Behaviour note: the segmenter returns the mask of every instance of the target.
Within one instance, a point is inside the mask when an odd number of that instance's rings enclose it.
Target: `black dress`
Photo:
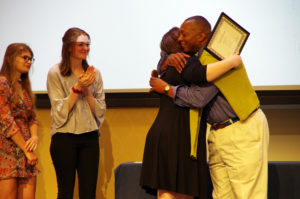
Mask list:
[[[205,133],[206,127],[206,123],[202,122],[199,136],[198,149],[198,159],[193,161],[190,157],[190,137],[189,114],[189,108],[185,108],[175,105],[172,99],[165,95],[160,95],[160,106],[158,114],[147,135],[144,152],[140,183],[145,188],[151,190],[163,189],[179,193],[202,197],[206,199],[207,189],[207,181],[208,173],[206,161]],[[172,85],[186,84],[181,77],[173,67],[168,67],[161,78],[165,81]]]

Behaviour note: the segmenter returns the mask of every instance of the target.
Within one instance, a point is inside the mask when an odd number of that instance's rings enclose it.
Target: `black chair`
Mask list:
[[[300,162],[269,162],[268,170],[268,199],[300,199]],[[139,181],[141,169],[141,162],[127,162],[119,165],[115,170],[115,199],[156,199],[155,193],[149,193],[147,192],[139,186]],[[209,192],[213,191],[212,190],[211,182],[209,182]],[[211,198],[211,193],[208,197]]]

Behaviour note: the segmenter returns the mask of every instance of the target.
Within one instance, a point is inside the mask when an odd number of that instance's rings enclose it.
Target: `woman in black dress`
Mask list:
[[[184,195],[197,196],[206,196],[206,187],[207,177],[205,143],[205,133],[200,133],[204,135],[204,137],[199,136],[199,151],[201,150],[201,156],[196,160],[190,159],[190,138],[189,115],[189,108],[184,108],[177,106],[173,103],[172,99],[165,95],[160,95],[160,108],[157,116],[153,124],[148,133],[146,141],[143,162],[141,178],[141,185],[146,188],[158,190],[158,199],[159,197],[159,190],[167,190],[182,198]],[[177,41],[179,34],[179,28],[172,28],[169,32],[164,35],[161,44],[162,49],[169,54],[175,52],[182,51],[180,45]],[[176,70],[174,67],[169,67],[161,74],[161,78],[170,84],[173,85],[187,84]],[[203,76],[205,79],[205,70]],[[207,80],[203,79],[203,83]],[[205,132],[205,127],[202,125]]]

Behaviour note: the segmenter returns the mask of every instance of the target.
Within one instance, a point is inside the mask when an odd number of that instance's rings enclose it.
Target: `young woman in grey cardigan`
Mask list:
[[[50,69],[48,74],[47,85],[48,94],[51,102],[51,114],[52,118],[51,127],[51,141],[50,152],[57,176],[58,190],[58,198],[73,198],[74,185],[75,181],[75,174],[77,170],[79,181],[79,194],[80,198],[95,198],[99,160],[99,129],[104,120],[104,114],[106,110],[105,97],[103,88],[103,84],[100,72],[92,66],[89,66],[86,60],[90,49],[90,36],[85,31],[78,28],[71,28],[65,32],[63,39],[62,56],[61,62]]]

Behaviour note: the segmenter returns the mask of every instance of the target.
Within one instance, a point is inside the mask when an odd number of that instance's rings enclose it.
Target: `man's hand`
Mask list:
[[[182,53],[178,52],[180,53],[175,53],[168,56],[166,61],[169,66],[171,66],[175,67],[175,68],[180,74],[182,71],[182,70],[185,66],[186,62],[186,58],[189,58],[190,56],[184,53]]]
[[[151,77],[149,83],[152,88],[151,87],[150,92],[153,92],[164,93],[164,90],[165,88],[168,84],[166,82],[159,78],[155,77]]]

